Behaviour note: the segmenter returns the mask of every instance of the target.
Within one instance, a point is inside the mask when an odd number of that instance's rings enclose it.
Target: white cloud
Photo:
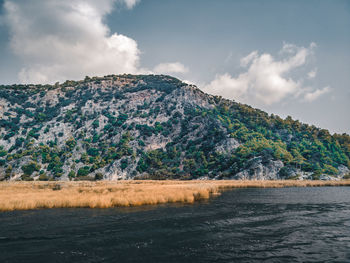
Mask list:
[[[158,74],[164,74],[179,73],[181,74],[186,73],[190,70],[189,69],[179,62],[176,62],[172,63],[161,63],[156,66],[153,71]]]
[[[309,102],[311,102],[317,99],[321,96],[325,94],[330,92],[331,91],[330,87],[327,86],[322,89],[318,89],[312,92],[307,92],[304,96],[304,101]]]
[[[317,74],[317,68],[314,69],[308,73],[308,78],[311,79],[315,78]]]
[[[247,56],[242,58],[240,61],[241,68],[242,67],[247,67],[249,63],[253,61],[253,60],[257,58],[258,54],[258,51],[254,51],[252,52],[248,55]]]
[[[306,92],[302,85],[302,80],[295,80],[289,76],[293,70],[304,65],[309,57],[313,54],[313,49],[317,44],[311,43],[309,47],[298,47],[292,44],[284,43],[283,47],[280,53],[284,56],[279,60],[275,58],[270,54],[267,53],[259,54],[257,50],[252,52],[240,61],[242,67],[247,68],[246,72],[239,74],[236,78],[227,73],[216,76],[214,80],[204,86],[204,91],[217,95],[221,95],[227,98],[234,99],[244,103],[248,103],[259,106],[264,105],[270,105],[281,101],[289,96],[297,97]]]
[[[128,9],[132,9],[139,1],[140,0],[122,0]]]
[[[182,79],[181,81],[189,85],[192,85],[199,86],[197,82],[189,79]]]
[[[126,36],[115,33],[111,33],[108,27],[103,21],[104,17],[112,11],[115,0],[35,0],[31,1],[11,0],[6,0],[4,5],[5,11],[5,22],[9,27],[11,35],[10,45],[13,51],[23,62],[23,67],[19,74],[20,81],[26,83],[42,83],[60,81],[68,79],[80,79],[87,75],[93,76],[120,73],[137,73],[139,65],[139,51],[136,41]],[[138,2],[134,0],[123,0],[127,8],[131,8]]]
[[[223,97],[234,99],[239,98],[241,98],[247,93],[248,85],[249,84],[247,79],[245,76],[241,75],[237,78],[235,78],[231,77],[228,73],[227,73],[220,75],[216,75],[215,79],[208,85],[204,86],[204,91],[205,91],[212,94],[224,96]]]

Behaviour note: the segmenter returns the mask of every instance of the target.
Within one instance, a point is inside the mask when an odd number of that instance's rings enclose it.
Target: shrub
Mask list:
[[[3,157],[7,155],[7,151],[5,150],[0,150],[0,157]]]
[[[315,180],[319,180],[321,175],[321,171],[320,170],[316,170],[312,175],[312,179]]]
[[[338,173],[338,170],[332,166],[330,165],[325,164],[324,167],[323,172],[327,174],[334,175]]]
[[[103,174],[101,173],[96,173],[95,176],[95,180],[102,180],[103,178]]]
[[[44,173],[45,174],[41,174],[39,177],[39,181],[48,181],[49,179],[49,177]]]
[[[100,151],[96,148],[89,148],[87,151],[88,155],[95,157],[98,156],[99,152]]]
[[[73,150],[76,145],[76,142],[74,138],[72,137],[71,137],[66,141],[66,145],[70,148],[68,149]]]
[[[72,170],[71,170],[68,175],[69,179],[72,179],[76,177],[76,173]]]
[[[128,160],[125,158],[126,159],[122,159],[121,162],[121,168],[123,171],[126,167],[127,169],[128,164]]]
[[[285,166],[283,167],[282,167],[278,173],[281,178],[287,178],[289,174],[288,172],[288,168]]]
[[[33,181],[34,179],[28,175],[24,174],[21,176],[21,179],[24,181]]]
[[[39,171],[41,167],[41,165],[40,165],[35,162],[29,162],[31,163],[22,166],[21,169],[23,170],[24,174],[30,176],[35,171]]]
[[[92,125],[94,129],[98,128],[99,126],[99,120],[94,120],[96,121],[93,121]]]
[[[15,135],[15,132],[11,131],[9,133],[5,135],[3,139],[6,140],[7,140]]]
[[[90,172],[90,168],[89,166],[85,166],[81,168],[79,168],[77,175],[78,177],[87,176]]]

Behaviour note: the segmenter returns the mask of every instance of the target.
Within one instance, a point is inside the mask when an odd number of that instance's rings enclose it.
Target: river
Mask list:
[[[0,213],[0,262],[158,262],[331,262],[350,262],[350,187],[316,187],[314,188],[298,188],[236,189],[228,191],[207,201],[193,204],[172,204],[131,208],[93,209],[55,209],[6,212]]]

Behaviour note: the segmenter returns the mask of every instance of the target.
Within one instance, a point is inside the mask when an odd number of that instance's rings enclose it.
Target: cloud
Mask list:
[[[163,74],[180,73],[186,73],[190,70],[189,69],[179,62],[176,62],[172,63],[161,63],[156,66],[153,70],[155,73],[159,74]]]
[[[245,93],[247,93],[248,85],[249,84],[247,79],[245,76],[241,76],[237,78],[233,78],[232,76],[227,73],[220,75],[216,75],[215,79],[207,85],[204,86],[204,91],[208,92],[209,93],[222,96],[230,99],[243,98]]]
[[[308,78],[311,79],[315,78],[317,74],[317,68],[314,69],[308,73]]]
[[[10,46],[13,51],[23,62],[23,67],[18,75],[21,82],[26,83],[51,83],[68,79],[80,79],[87,75],[93,76],[120,73],[137,73],[139,65],[139,51],[136,41],[122,34],[112,33],[104,21],[105,16],[113,10],[114,0],[34,0],[30,1],[12,0],[6,0],[4,4],[5,13],[4,18],[6,24],[9,28],[11,37]],[[134,0],[122,0],[128,8],[131,8],[138,2]]]
[[[139,1],[140,0],[122,0],[128,9],[132,9]]]
[[[292,71],[306,64],[307,59],[313,54],[313,50],[317,44],[311,43],[309,47],[298,47],[292,44],[284,43],[280,53],[283,58],[277,59],[270,54],[266,53],[261,54],[257,51],[252,52],[240,60],[241,67],[247,69],[236,77],[234,77],[227,73],[216,75],[215,79],[203,87],[205,91],[217,95],[221,95],[227,98],[234,99],[242,102],[260,106],[263,105],[270,105],[281,101],[289,96],[294,97],[298,97],[305,93],[305,89],[302,86],[302,79],[296,80],[290,76]]]
[[[186,79],[185,79],[181,80],[181,81],[189,85],[196,85],[197,87],[197,83],[194,81]]]
[[[258,51],[254,51],[252,52],[248,55],[247,56],[242,58],[240,61],[241,68],[242,67],[247,67],[249,63],[253,60],[257,58],[258,54]]]
[[[322,89],[318,89],[312,92],[307,92],[304,96],[304,101],[309,102],[311,102],[317,99],[321,96],[325,94],[330,92],[331,91],[330,87],[327,86]]]

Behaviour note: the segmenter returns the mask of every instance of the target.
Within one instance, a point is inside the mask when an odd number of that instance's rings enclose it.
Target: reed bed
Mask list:
[[[336,181],[234,181],[230,180],[222,181],[148,181],[113,181],[89,182],[0,182],[0,211],[24,210],[46,208],[75,208],[79,207],[98,208],[106,208],[118,206],[131,206],[152,205],[166,203],[173,203],[177,202],[190,203],[203,199],[209,199],[212,195],[216,195],[225,190],[236,188],[307,187],[332,186],[350,186],[350,180]]]

